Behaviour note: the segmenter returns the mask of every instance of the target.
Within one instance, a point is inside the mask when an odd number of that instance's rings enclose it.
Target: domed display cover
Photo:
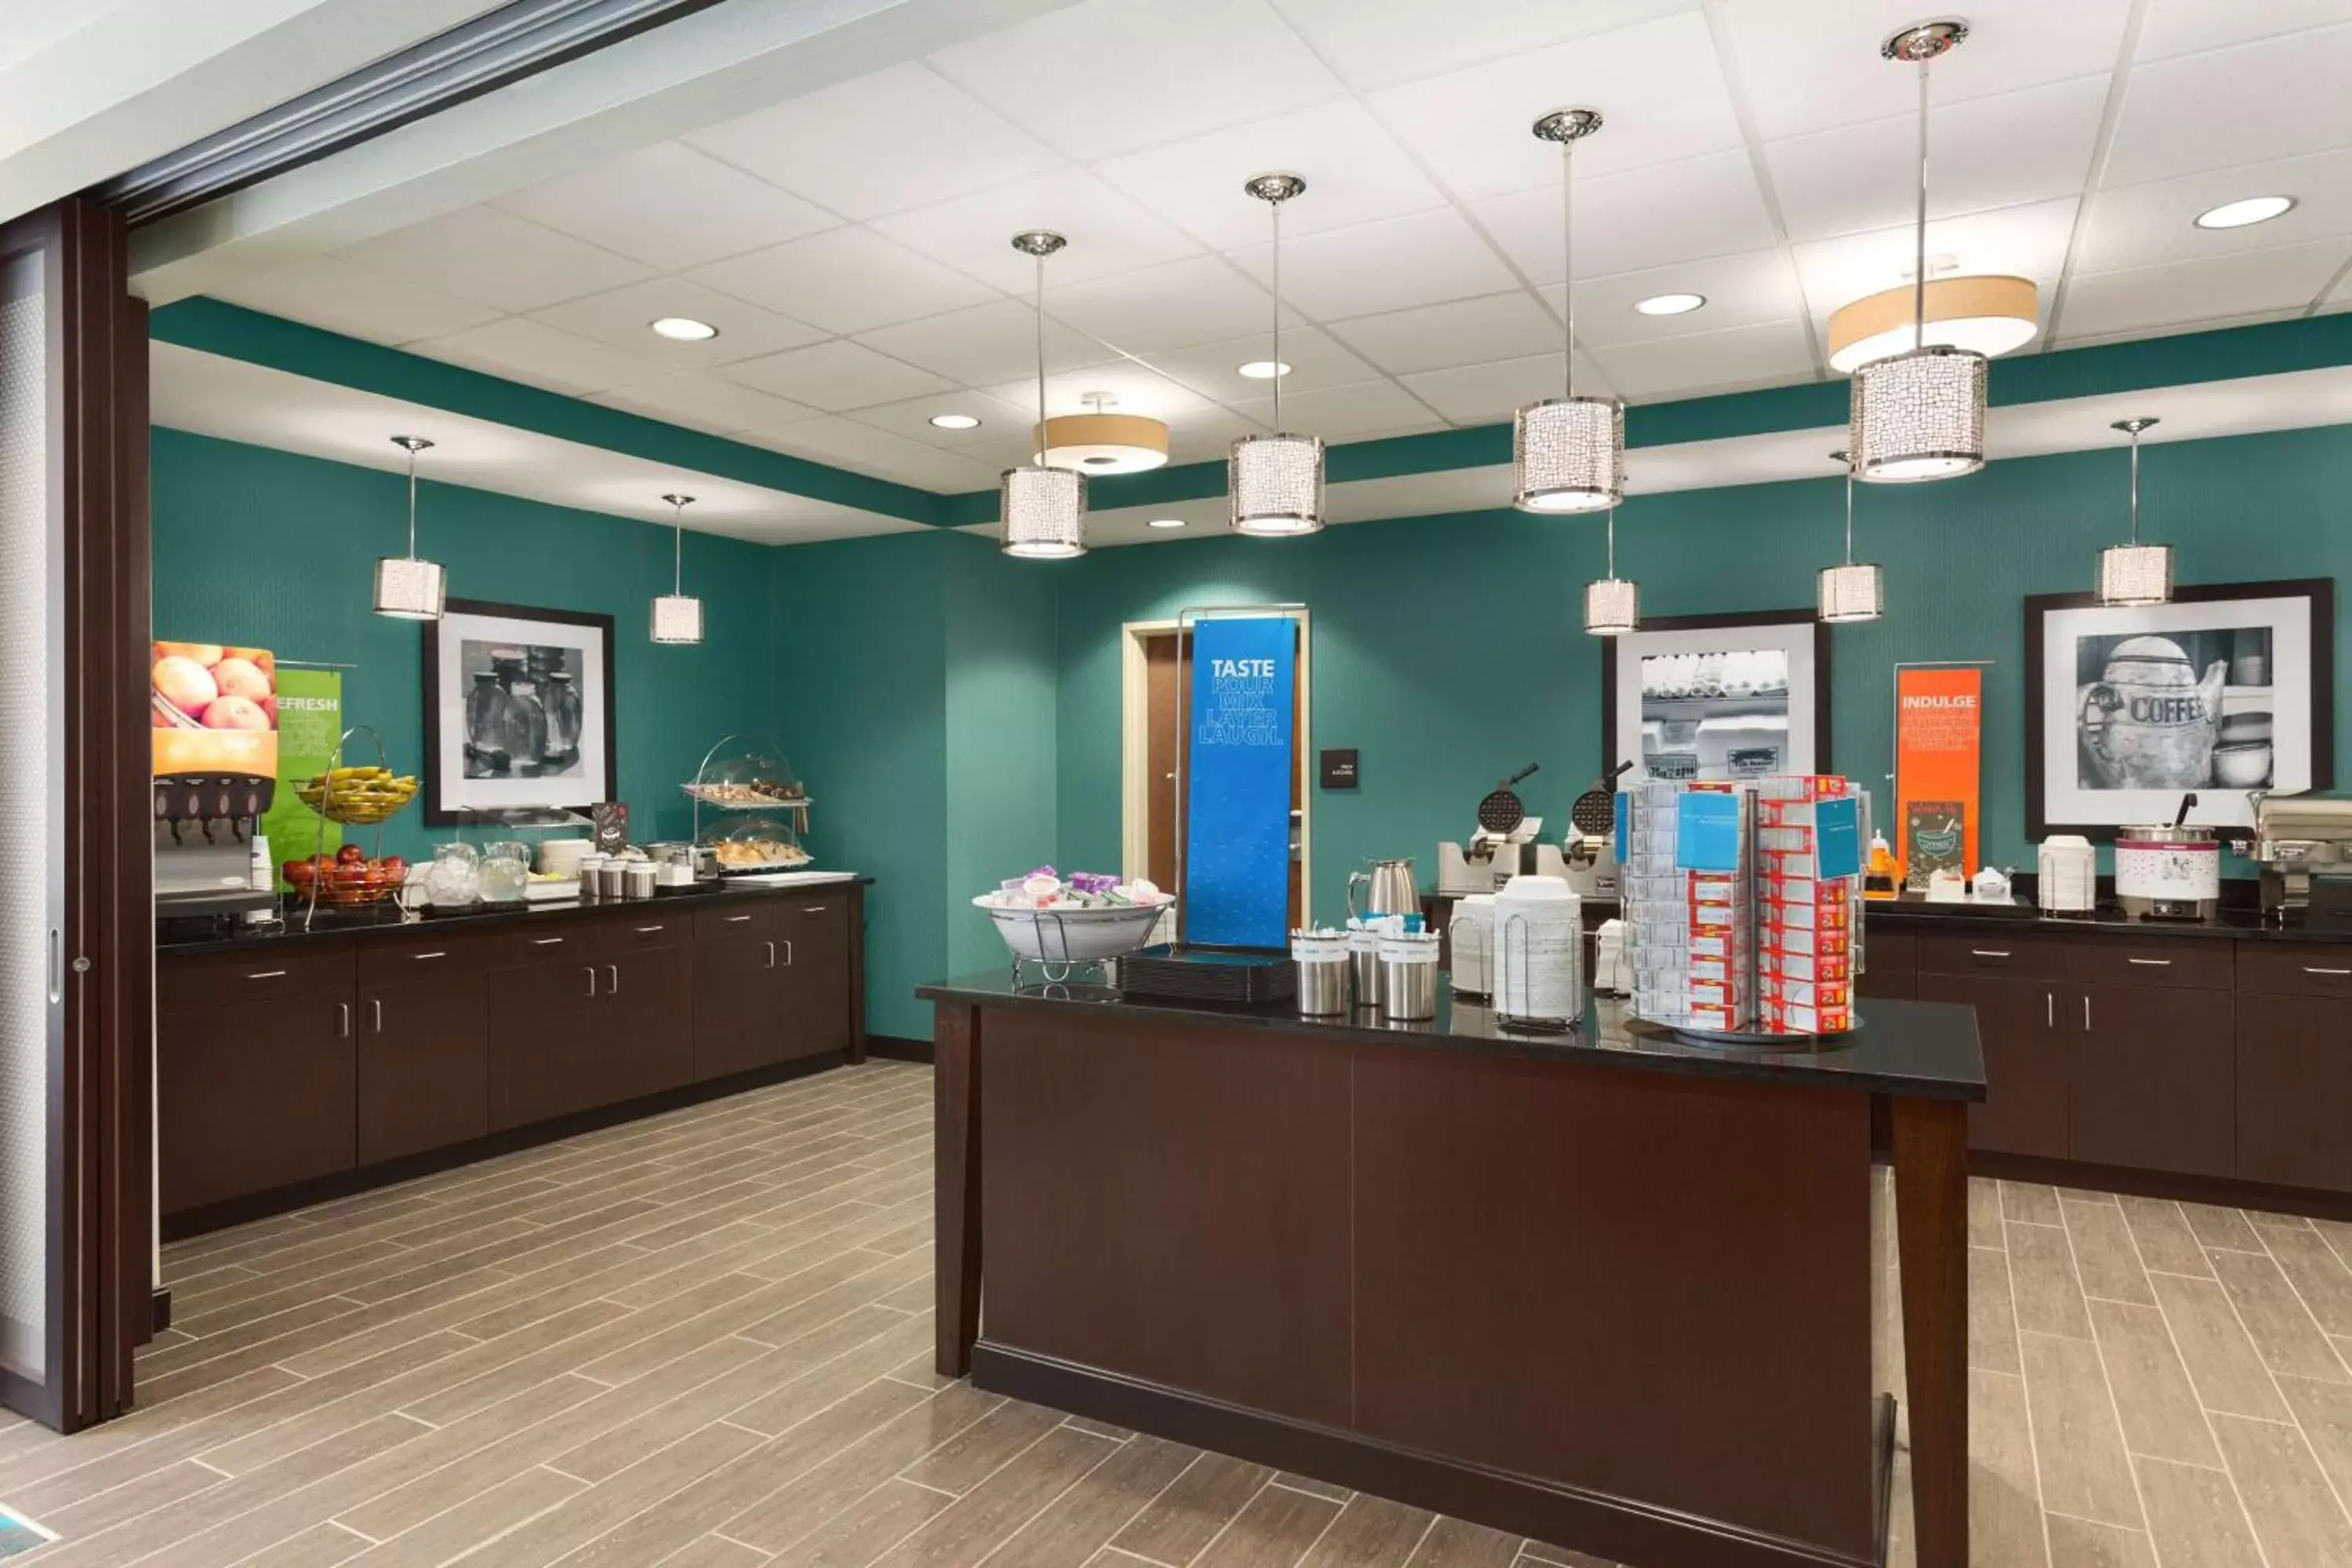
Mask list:
[[[797,831],[787,816],[748,814],[723,818],[703,833],[698,842],[713,849],[720,876],[770,873],[797,869],[810,865],[813,858],[800,844]]]
[[[762,746],[720,754],[717,747],[684,791],[701,804],[731,811],[803,807],[808,804],[807,791],[782,756]]]

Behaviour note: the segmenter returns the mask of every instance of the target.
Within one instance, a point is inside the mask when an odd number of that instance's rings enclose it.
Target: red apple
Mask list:
[[[270,727],[268,718],[257,703],[247,698],[237,696],[224,696],[211,701],[205,710],[203,722],[205,728],[214,730],[266,731]]]

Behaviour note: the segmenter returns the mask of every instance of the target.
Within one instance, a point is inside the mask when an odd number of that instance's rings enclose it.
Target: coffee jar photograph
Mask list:
[[[2038,595],[2026,600],[2029,835],[2068,830],[2103,837],[2129,825],[2173,819],[2186,794],[2198,795],[2192,820],[2220,826],[2251,826],[2257,796],[2332,787],[2333,579],[2182,587],[2168,605],[2103,607],[2091,595]]]

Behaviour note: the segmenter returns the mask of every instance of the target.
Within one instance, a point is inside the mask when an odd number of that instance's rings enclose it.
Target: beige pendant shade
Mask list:
[[[1833,370],[1848,374],[1866,363],[1920,345],[1958,347],[1991,357],[2029,342],[2038,327],[2038,291],[2032,280],[2014,276],[1974,275],[1931,279],[1923,291],[1907,283],[1846,304],[1832,314],[1828,324],[1829,363]],[[1916,314],[1924,306],[1924,331]]]
[[[1134,473],[1159,468],[1168,461],[1168,429],[1162,422],[1141,416],[1097,412],[1047,418],[1034,435],[1038,462],[1048,467],[1073,468],[1090,475]]]

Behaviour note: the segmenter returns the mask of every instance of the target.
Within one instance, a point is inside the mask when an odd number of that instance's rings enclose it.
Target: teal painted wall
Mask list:
[[[1361,751],[1361,789],[1313,795],[1314,910],[1326,920],[1341,912],[1345,872],[1371,855],[1412,855],[1424,885],[1433,881],[1436,841],[1468,833],[1476,799],[1500,777],[1532,760],[1544,768],[1521,792],[1551,829],[1600,768],[1598,645],[1579,627],[1580,585],[1603,571],[1601,521],[1534,519],[1508,511],[1345,526],[1299,541],[1211,540],[1097,552],[1074,564],[1059,595],[1059,839],[1071,864],[1115,866],[1119,849],[1119,626],[1198,605],[1296,599],[1309,605],[1314,624],[1314,742]],[[2126,530],[2126,458],[2107,450],[2000,462],[1966,479],[1916,487],[1858,487],[1857,554],[1886,566],[1889,618],[1833,631],[1832,764],[1876,790],[1883,813],[1891,743],[1892,666],[1900,660],[1987,659],[1986,855],[1997,864],[2032,865],[2023,826],[2023,596],[2089,588],[2096,551]],[[2352,531],[2343,521],[2342,479],[2352,471],[2352,426],[2151,447],[2143,454],[2143,536],[2174,543],[2182,582],[2352,575]],[[1816,570],[1840,550],[1841,484],[1833,479],[1635,498],[1619,511],[1619,570],[1640,582],[1645,614],[1664,616],[1811,606]],[[2352,689],[2338,685],[2338,752],[2352,727]],[[2339,595],[2337,644],[2352,637],[2352,594]]]
[[[397,772],[421,771],[420,627],[369,613],[374,561],[404,549],[405,479],[390,473],[160,428],[152,431],[153,625],[158,637],[266,646],[283,658],[352,664],[343,682],[345,720],[381,730]],[[688,837],[691,805],[678,788],[725,731],[772,726],[776,717],[769,548],[697,533],[685,541],[686,587],[705,598],[708,640],[698,647],[656,647],[647,637],[649,602],[671,579],[670,531],[624,519],[429,481],[419,488],[419,552],[448,566],[451,596],[612,614],[619,795],[632,806],[634,836],[644,840]],[[425,829],[420,803],[385,825],[386,849],[415,857],[450,831]]]

